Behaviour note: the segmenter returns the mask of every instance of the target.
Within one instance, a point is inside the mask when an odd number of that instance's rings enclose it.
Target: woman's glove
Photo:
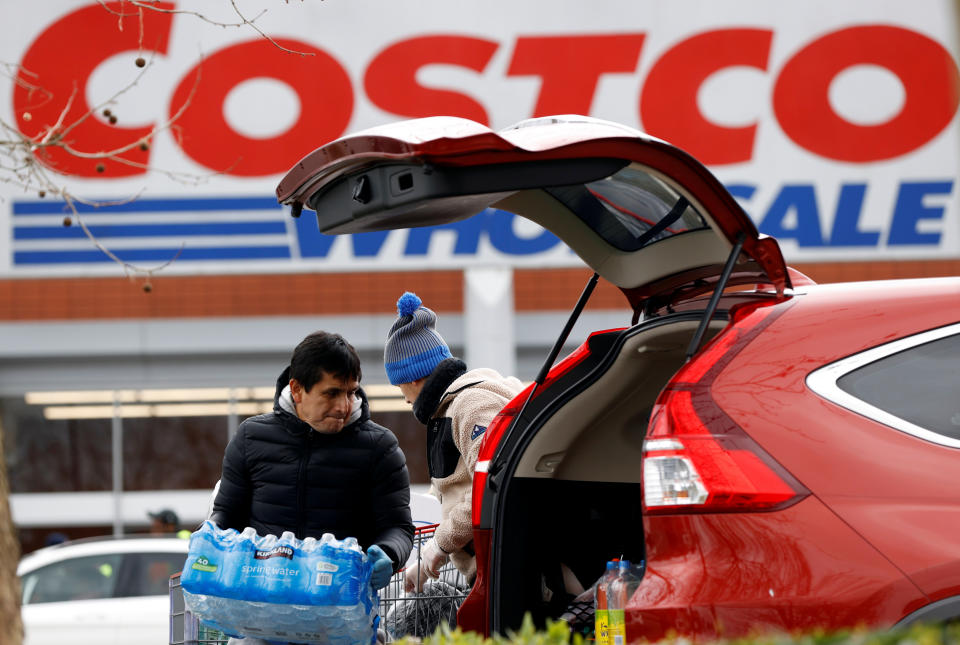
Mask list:
[[[435,539],[431,539],[420,551],[417,562],[408,567],[405,573],[405,582],[404,587],[406,592],[416,591],[421,592],[427,577],[438,578],[440,568],[449,560],[449,556],[436,544]]]
[[[384,588],[389,583],[393,570],[393,563],[391,559],[377,544],[369,546],[366,553],[372,564],[371,585],[375,591]]]

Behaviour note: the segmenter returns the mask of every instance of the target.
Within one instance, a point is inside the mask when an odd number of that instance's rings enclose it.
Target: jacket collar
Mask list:
[[[433,416],[440,405],[443,396],[450,384],[466,372],[466,364],[458,358],[452,357],[440,362],[427,378],[421,391],[413,405],[413,411],[417,419],[422,423],[426,425]]]

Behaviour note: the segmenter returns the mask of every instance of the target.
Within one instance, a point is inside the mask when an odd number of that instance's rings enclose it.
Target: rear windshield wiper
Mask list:
[[[615,217],[611,217],[611,210],[598,199],[595,193],[581,184],[542,189],[556,199],[607,242],[621,250],[633,252],[640,250],[652,242],[665,230],[679,220],[690,205],[687,199],[681,195],[668,212],[639,236],[629,230]]]

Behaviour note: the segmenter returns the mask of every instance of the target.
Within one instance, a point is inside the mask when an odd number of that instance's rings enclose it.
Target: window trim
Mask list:
[[[960,323],[955,323],[909,336],[872,348],[822,367],[810,373],[806,379],[806,386],[820,396],[855,413],[926,441],[951,448],[960,448],[960,439],[951,438],[917,425],[879,408],[842,390],[837,384],[840,378],[859,368],[881,359],[923,344],[960,334]]]

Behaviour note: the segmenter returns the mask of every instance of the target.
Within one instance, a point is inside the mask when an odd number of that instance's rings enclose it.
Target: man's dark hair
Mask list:
[[[322,379],[324,371],[339,379],[345,380],[354,379],[359,382],[362,376],[359,354],[340,334],[318,331],[307,336],[296,346],[291,357],[290,378],[297,380],[305,391],[310,391],[314,385]]]

